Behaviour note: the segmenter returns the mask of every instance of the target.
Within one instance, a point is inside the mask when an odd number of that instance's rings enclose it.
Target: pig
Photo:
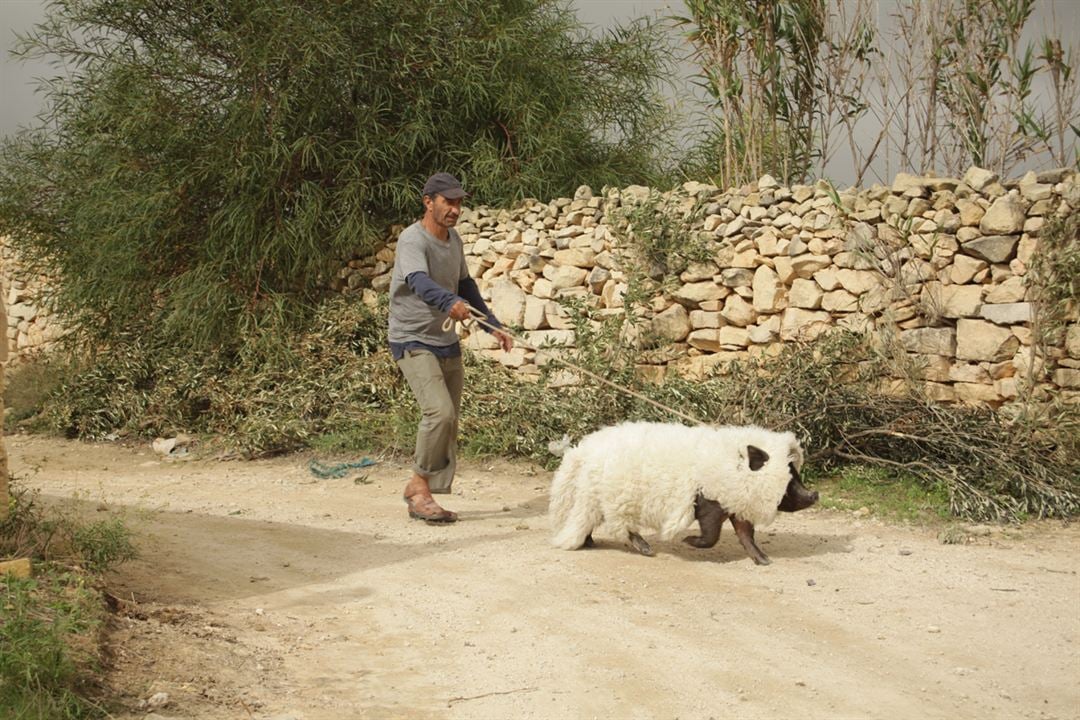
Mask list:
[[[593,531],[601,528],[627,539],[640,554],[653,555],[652,548],[641,534],[648,529],[656,530],[665,541],[686,530],[697,520],[701,528],[700,547],[715,545],[723,519],[732,518],[741,539],[749,537],[756,562],[765,557],[752,542],[753,527],[769,524],[780,508],[807,502],[809,495],[785,499],[802,463],[802,448],[793,433],[771,431],[758,426],[687,426],[671,423],[630,422],[603,428],[584,437],[576,446],[567,450],[553,478],[549,514],[553,532],[552,544],[567,551],[592,545]]]

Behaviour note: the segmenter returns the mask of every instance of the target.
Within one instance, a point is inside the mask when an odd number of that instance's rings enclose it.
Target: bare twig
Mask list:
[[[492,696],[507,695],[511,694],[536,691],[539,688],[533,687],[526,687],[512,690],[491,692],[473,696],[462,696],[451,698],[447,701],[448,708],[457,702],[468,701]]]

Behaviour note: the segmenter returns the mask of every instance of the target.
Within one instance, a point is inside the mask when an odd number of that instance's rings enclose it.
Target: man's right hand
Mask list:
[[[459,300],[450,307],[449,316],[454,320],[459,321],[463,321],[472,316],[464,300]]]

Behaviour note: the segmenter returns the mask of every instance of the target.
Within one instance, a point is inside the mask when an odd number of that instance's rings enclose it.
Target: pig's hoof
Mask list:
[[[700,536],[688,536],[683,539],[684,542],[696,548],[706,548],[711,546]]]
[[[592,548],[596,545],[590,533],[585,539],[583,543],[583,548]]]
[[[771,564],[771,560],[766,556],[762,555],[761,557],[752,557],[753,561],[758,565],[767,565]]]
[[[629,532],[629,539],[633,547],[643,555],[652,557],[654,553],[647,541],[638,534],[634,532]]]

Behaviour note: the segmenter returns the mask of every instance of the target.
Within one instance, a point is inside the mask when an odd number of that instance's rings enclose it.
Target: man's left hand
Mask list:
[[[509,352],[513,346],[513,339],[509,334],[502,330],[495,330],[492,334],[498,341],[501,347],[504,351]]]

